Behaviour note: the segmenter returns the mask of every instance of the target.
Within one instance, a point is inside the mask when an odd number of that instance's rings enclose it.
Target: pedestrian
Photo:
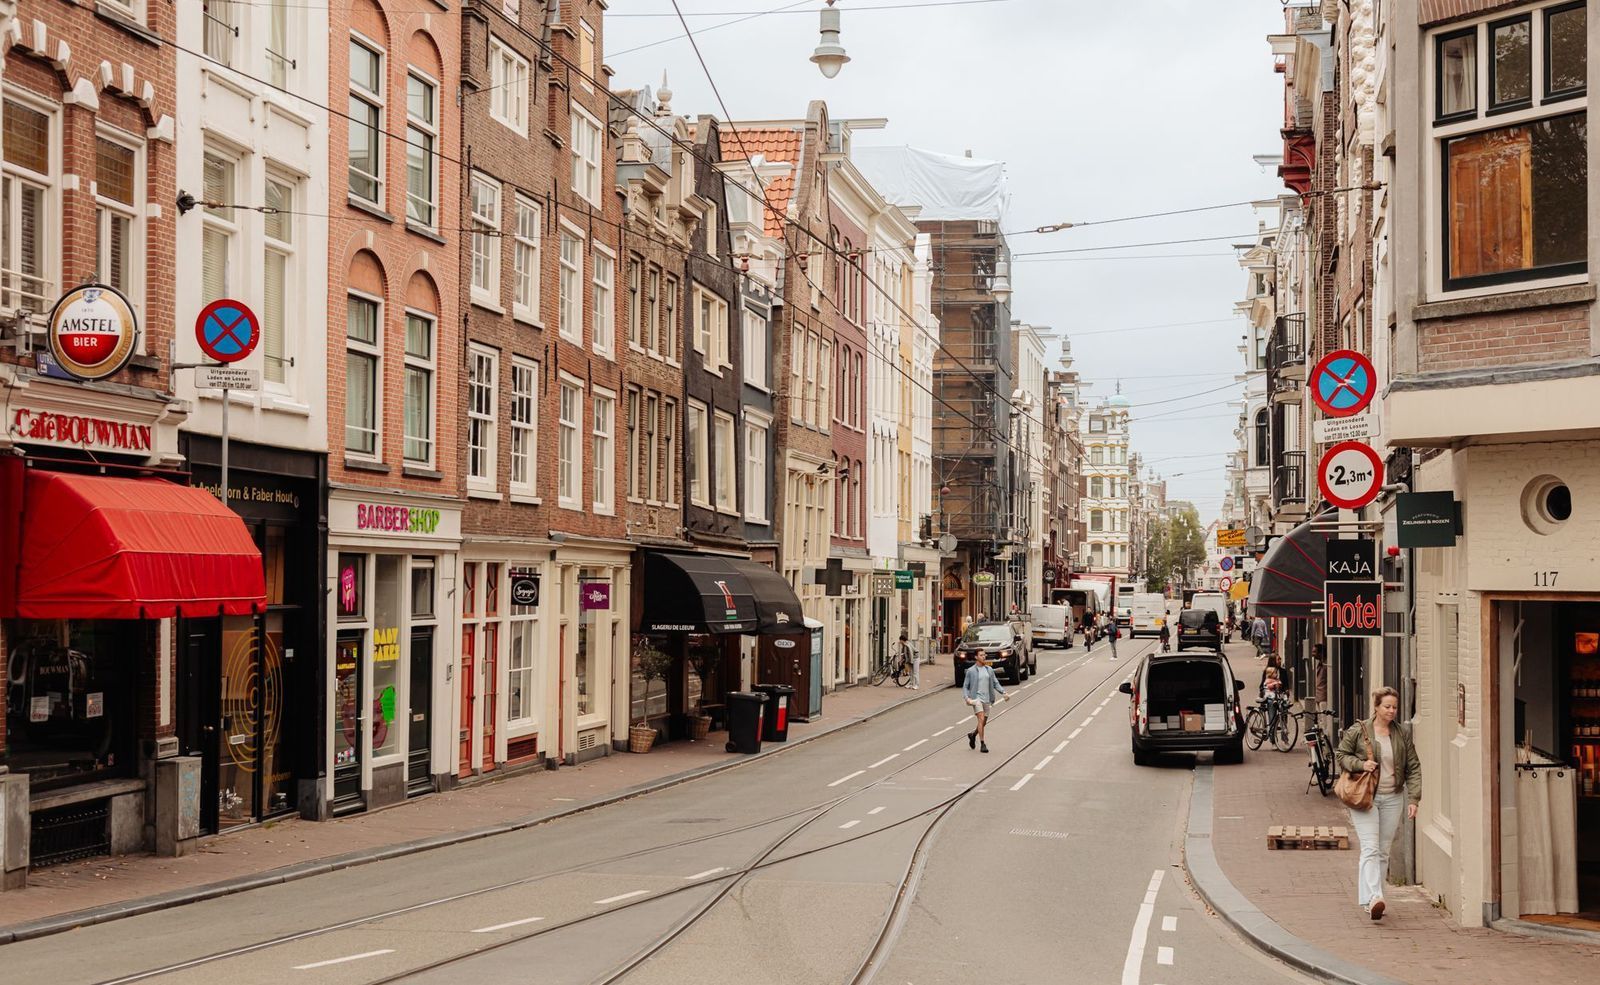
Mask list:
[[[1347,728],[1338,746],[1336,758],[1341,769],[1348,773],[1377,773],[1378,781],[1371,805],[1366,811],[1349,810],[1360,844],[1358,867],[1358,902],[1374,921],[1381,919],[1386,909],[1384,896],[1391,845],[1398,828],[1402,809],[1413,820],[1417,815],[1421,792],[1421,768],[1409,728],[1396,722],[1399,706],[1398,691],[1384,686],[1373,693],[1373,716]]]
[[[1120,626],[1114,617],[1109,619],[1108,631],[1111,647],[1113,660],[1117,659],[1117,643],[1120,633]]]
[[[1159,634],[1161,649],[1162,652],[1169,652],[1170,648],[1170,629],[1166,619],[1162,619]]]
[[[909,666],[911,678],[910,688],[914,690],[919,689],[920,681],[920,667],[915,655],[908,642],[908,634],[902,630],[899,636],[898,650],[899,658],[905,661]]]
[[[1258,658],[1263,657],[1268,650],[1268,627],[1265,619],[1258,614],[1251,624],[1251,639],[1256,648]]]
[[[969,733],[969,747],[980,748],[983,753],[989,753],[985,740],[985,726],[990,711],[997,700],[1010,700],[990,665],[987,650],[979,649],[976,654],[975,662],[966,672],[963,685],[964,701],[973,706],[977,724],[975,730]]]

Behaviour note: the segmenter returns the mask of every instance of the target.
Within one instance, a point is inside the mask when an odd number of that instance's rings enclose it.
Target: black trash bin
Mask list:
[[[762,740],[770,742],[786,742],[789,725],[789,710],[792,697],[797,691],[793,686],[782,684],[756,684],[754,690],[766,696],[767,702],[764,711],[762,730]]]
[[[727,697],[729,741],[726,746],[726,751],[748,754],[755,754],[761,752],[763,707],[767,700],[766,694],[750,692],[728,692]]]

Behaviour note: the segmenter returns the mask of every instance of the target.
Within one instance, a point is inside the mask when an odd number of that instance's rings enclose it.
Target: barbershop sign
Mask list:
[[[370,530],[427,534],[436,533],[441,515],[439,509],[361,503],[356,505],[356,527],[360,530]]]

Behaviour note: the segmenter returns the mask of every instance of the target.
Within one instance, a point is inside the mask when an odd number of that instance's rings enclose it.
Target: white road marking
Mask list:
[[[1098,715],[1104,709],[1104,705],[1101,705],[1092,712],[1090,717],[1092,718]]]
[[[1052,751],[1052,755],[1060,754],[1068,744],[1069,740],[1064,740],[1056,746]]]
[[[1173,948],[1168,946],[1158,946],[1157,961],[1158,965],[1171,966],[1173,963]]]
[[[1139,985],[1141,968],[1144,950],[1155,902],[1165,871],[1157,868],[1150,879],[1144,899],[1134,923],[1126,956],[1121,980],[1123,985]]]
[[[624,900],[650,894],[648,890],[642,889],[594,901],[592,905],[607,905]]]
[[[524,925],[531,923],[542,921],[544,918],[540,916],[535,916],[493,925],[476,929],[470,932],[477,934],[487,933]]]
[[[696,881],[728,870],[726,867],[716,867],[685,877],[683,881]]]
[[[904,748],[902,752],[908,752],[929,741],[930,740],[925,738],[914,743]]]
[[[956,727],[954,726],[947,726],[946,728],[942,729],[937,732],[933,733],[933,737],[937,737],[946,733]]]
[[[1110,699],[1108,698],[1101,701],[1099,707],[1104,707],[1108,704]]]
[[[1118,691],[1114,691],[1107,694],[1107,701],[1108,701],[1116,697],[1119,692]]]
[[[853,820],[840,824],[838,828],[846,830],[854,827],[861,823],[859,819]]]
[[[869,766],[868,769],[876,768],[889,762],[894,759],[899,757],[900,753],[896,753],[883,758]]]
[[[883,806],[879,806],[872,809],[867,812],[870,815],[876,815],[885,810],[886,808]]]
[[[1053,759],[1055,754],[1051,754],[1044,757],[1035,767],[1035,771],[1042,771]]]
[[[1093,721],[1093,716],[1085,719],[1081,724],[1080,728],[1085,727],[1091,725]]]
[[[955,724],[959,725],[964,724],[967,722],[972,721],[975,717],[975,715],[969,715],[964,718],[960,720]]]
[[[1035,773],[1028,773],[1010,788],[1011,791],[1015,791],[1019,790],[1029,782],[1034,777]]]
[[[863,774],[866,770],[859,770],[840,778],[827,785],[830,787],[835,787],[854,778]]]
[[[302,965],[294,966],[294,970],[308,970],[346,963],[372,957],[393,953],[393,949],[381,949]]]
[[[1068,741],[1076,738],[1083,731],[1083,727],[1081,726],[1069,734]]]
[[[1168,915],[1163,918],[1162,929],[1165,932],[1175,932],[1177,929],[1177,917]]]

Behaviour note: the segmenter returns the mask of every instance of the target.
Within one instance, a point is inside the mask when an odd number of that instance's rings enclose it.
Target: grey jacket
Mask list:
[[[969,702],[976,698],[988,704],[994,704],[1005,692],[992,668],[974,663],[966,672],[963,684],[964,699]]]
[[[1421,768],[1409,727],[1396,722],[1390,724],[1390,739],[1395,759],[1394,767],[1396,784],[1405,790],[1409,803],[1419,803],[1421,796]],[[1345,731],[1336,750],[1336,759],[1340,769],[1349,773],[1360,773],[1367,758],[1368,745],[1370,741],[1371,758],[1381,764],[1382,749],[1376,741],[1372,718],[1354,724]]]

